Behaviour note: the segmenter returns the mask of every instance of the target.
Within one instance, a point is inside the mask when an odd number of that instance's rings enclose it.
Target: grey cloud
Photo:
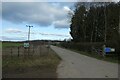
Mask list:
[[[19,33],[24,36],[26,36],[22,34],[28,34],[28,32],[17,29],[11,29],[13,28],[5,30],[5,32],[10,34],[11,33],[16,33],[14,34]],[[44,35],[55,36],[60,36],[69,37],[69,35],[60,34],[48,33],[42,33],[44,32],[39,33],[35,32],[31,32],[31,34],[35,35],[36,34]],[[3,36],[3,38],[7,39],[7,38]]]
[[[18,40],[25,40],[25,38],[23,37],[12,37],[4,36],[0,36],[0,39],[4,41],[16,40],[20,41]]]
[[[60,34],[56,34],[44,33],[40,33],[38,34],[45,35],[54,36],[58,36],[69,37],[69,35]]]
[[[9,33],[22,33],[22,31],[18,29],[8,29],[4,32]]]
[[[65,20],[55,21],[54,24],[55,28],[69,28],[70,23],[69,23],[67,19],[63,19]]]
[[[2,25],[1,21],[2,23],[2,3],[0,1],[0,22]]]
[[[82,2],[95,1],[100,1],[98,0],[1,0],[4,2],[79,2],[77,1]],[[110,0],[101,0],[104,1],[112,1]]]
[[[67,13],[64,11],[63,6],[61,6],[55,7],[57,6],[50,4],[52,3],[37,2],[39,3],[31,2],[10,2],[12,3],[7,2],[3,2],[2,9],[2,15],[3,13],[2,18],[9,21],[10,21],[14,23],[20,23],[20,24],[24,22],[26,23],[30,23],[35,24],[42,26],[47,26],[51,25],[54,21],[58,20],[62,20],[67,17]]]
[[[69,26],[67,25],[55,24],[55,28],[59,28],[60,29],[65,28],[69,28]]]

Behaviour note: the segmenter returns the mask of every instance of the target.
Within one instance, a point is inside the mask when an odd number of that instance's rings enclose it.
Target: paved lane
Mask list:
[[[51,47],[62,59],[62,60],[58,67],[57,74],[58,72],[58,77],[61,78],[118,78],[118,64],[108,62],[99,60],[83,55],[80,54],[72,51],[60,48],[55,46],[51,46]]]

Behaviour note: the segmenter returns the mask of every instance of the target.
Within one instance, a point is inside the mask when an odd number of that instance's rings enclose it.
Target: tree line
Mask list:
[[[120,18],[120,2],[114,3],[115,2],[110,3],[106,2],[94,3],[96,2],[89,3],[85,3],[77,2],[74,7],[75,9],[74,8],[74,13],[71,17],[70,33],[73,39],[71,40],[74,42],[101,42],[118,44],[119,43],[120,45],[120,26],[119,28],[120,24],[119,20]]]

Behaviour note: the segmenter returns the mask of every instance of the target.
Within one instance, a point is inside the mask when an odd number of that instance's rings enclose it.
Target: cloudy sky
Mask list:
[[[70,34],[69,33],[70,29],[69,28],[70,23],[69,22],[68,12],[70,11],[72,12],[69,7],[72,7],[73,3],[71,2],[52,2],[3,2],[2,5],[2,31],[1,36],[3,40],[25,40],[27,39],[28,31],[28,27],[25,26],[28,25],[32,25],[33,27],[31,29],[31,35],[30,39],[32,40],[39,39],[45,39],[58,40],[62,40],[66,38],[71,38]]]
[[[23,40],[27,40],[28,31],[28,27],[26,27],[26,25],[30,25],[34,26],[31,29],[31,34],[30,38],[31,40],[42,39],[60,40],[68,39],[71,38],[70,33],[69,35],[70,29],[69,30],[70,24],[70,22],[69,24],[70,19],[68,16],[68,12],[74,13],[73,12],[70,8],[72,8],[73,7],[75,2],[73,2],[73,0],[65,0],[66,2],[63,1],[59,2],[55,1],[57,0],[53,0],[52,2],[49,0],[44,0],[44,2],[36,2],[39,0],[20,0],[20,2],[16,2],[16,0],[12,0],[9,2],[10,0],[5,0],[3,1],[2,2],[2,6],[0,2],[0,4],[2,7],[0,14],[2,13],[2,20],[0,18],[0,21],[2,21],[0,24],[2,27],[2,31],[0,31],[0,40],[16,41]],[[90,0],[85,0],[88,1],[92,1]]]

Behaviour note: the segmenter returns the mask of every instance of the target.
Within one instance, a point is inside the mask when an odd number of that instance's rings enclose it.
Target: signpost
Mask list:
[[[115,49],[113,48],[111,48],[111,52],[115,52]]]
[[[29,57],[29,48],[30,46],[28,42],[24,43],[24,45],[25,53],[27,48],[28,55]]]
[[[115,48],[107,47],[104,45],[103,46],[103,56],[104,58],[106,54],[110,54],[111,52],[115,52]]]
[[[105,52],[111,52],[111,48],[107,47],[105,48]]]
[[[105,50],[105,53],[109,54],[111,52],[115,52],[115,48],[105,47],[104,52]]]
[[[24,47],[27,48],[30,46],[29,43],[24,43]]]
[[[28,48],[28,55],[29,57],[30,49],[30,40],[29,42],[30,36],[30,28],[34,26],[27,25],[25,26],[29,27],[28,36],[28,43],[24,43],[24,47],[27,48]]]

